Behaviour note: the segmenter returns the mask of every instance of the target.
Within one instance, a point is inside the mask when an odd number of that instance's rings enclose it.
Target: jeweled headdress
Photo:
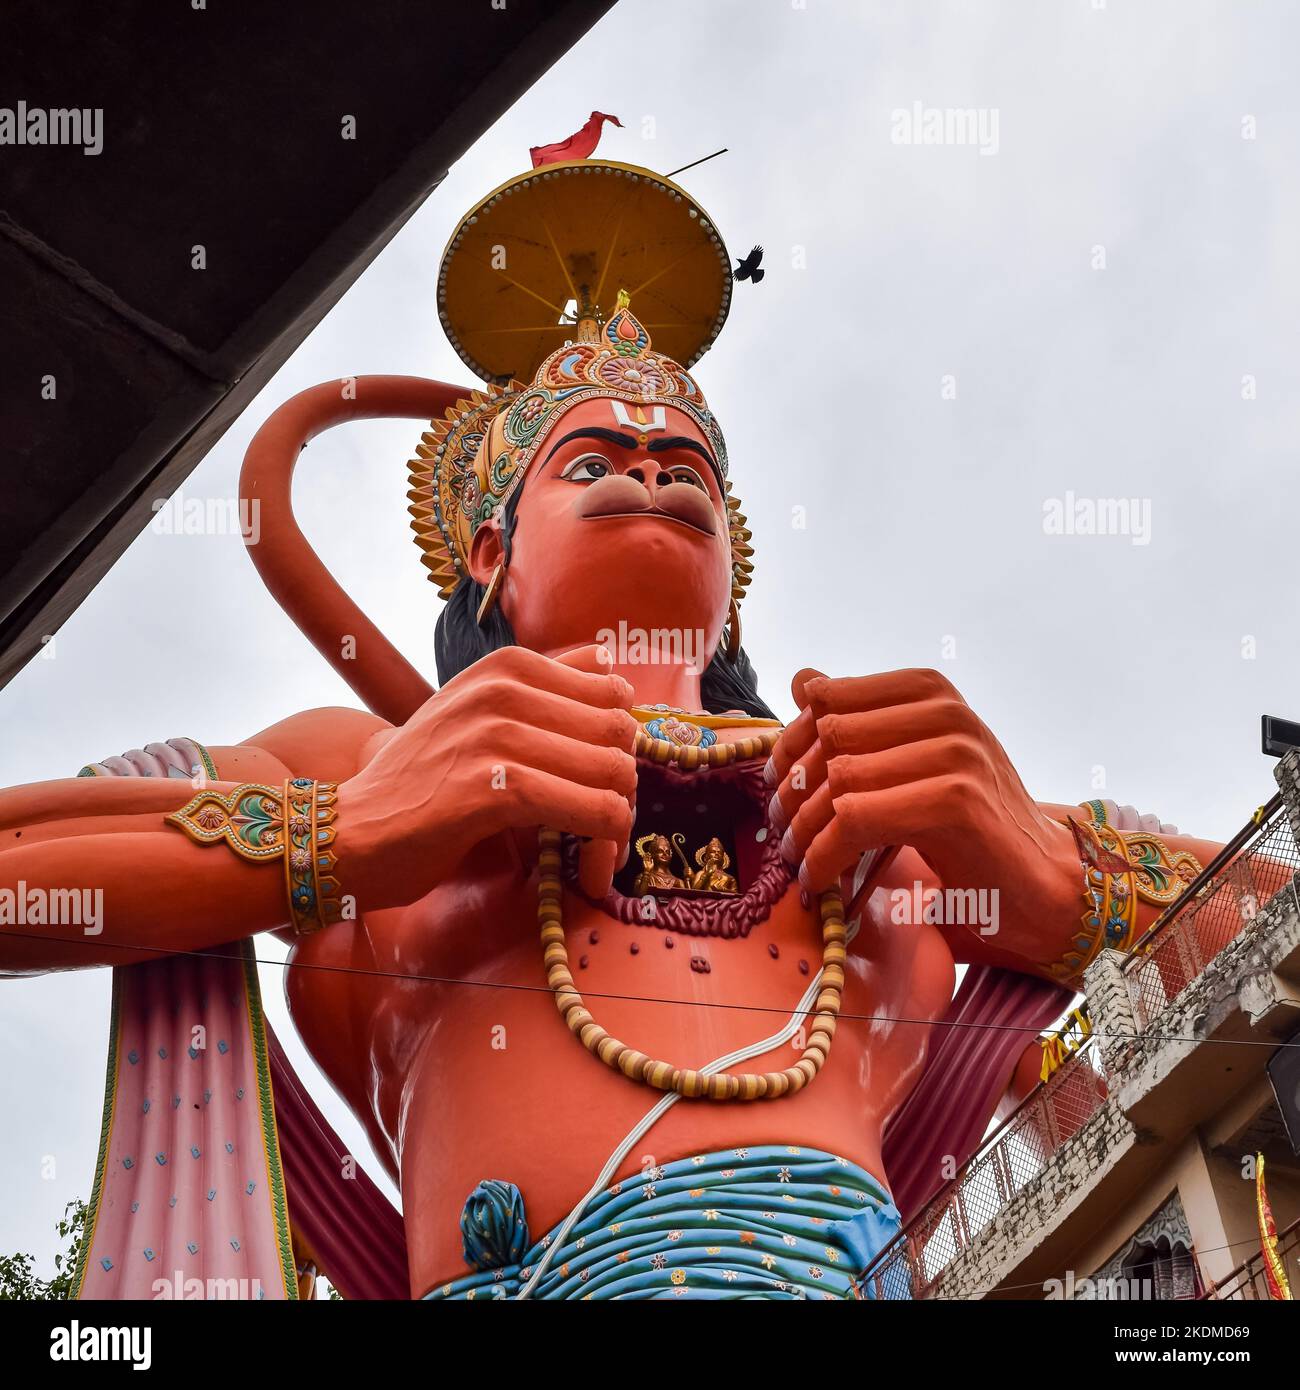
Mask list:
[[[753,571],[751,537],[727,479],[727,453],[722,433],[695,380],[680,364],[654,350],[647,330],[632,313],[626,295],[620,292],[616,311],[600,328],[585,325],[579,341],[566,344],[546,357],[528,386],[514,379],[505,386],[489,386],[459,402],[425,432],[410,466],[412,524],[426,565],[443,598],[449,597],[466,572],[466,560],[475,531],[522,485],[530,463],[565,412],[581,402],[599,396],[629,403],[628,424],[649,422],[645,411],[671,405],[691,416],[714,448],[727,507],[732,554],[733,598],[740,599]]]

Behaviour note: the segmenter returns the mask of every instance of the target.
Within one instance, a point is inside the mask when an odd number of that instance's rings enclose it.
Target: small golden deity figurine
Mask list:
[[[696,890],[727,894],[734,894],[738,892],[737,880],[727,872],[731,862],[720,840],[715,836],[703,847],[696,851],[695,860],[700,867],[690,875],[690,886]]]
[[[640,895],[657,890],[686,888],[685,882],[672,873],[669,865],[672,859],[673,847],[667,836],[660,834],[648,834],[637,839],[635,846],[643,865],[643,870],[637,877],[634,884],[634,893]]]

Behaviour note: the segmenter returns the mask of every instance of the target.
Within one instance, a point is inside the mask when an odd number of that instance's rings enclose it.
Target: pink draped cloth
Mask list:
[[[84,1299],[218,1298],[297,1299],[294,1236],[345,1298],[409,1298],[403,1219],[354,1159],[308,1094],[264,1017],[250,938],[200,953],[116,967],[103,1124],[77,1286]],[[217,777],[206,751],[189,739],[173,739],[90,765],[82,776]]]
[[[297,1298],[295,1255],[305,1251],[346,1299],[405,1299],[410,1297],[403,1218],[355,1160],[309,1095],[262,1014],[250,941],[216,948],[213,955],[175,957],[115,969],[106,1106],[80,1298]]]
[[[89,1299],[210,1298],[296,1298],[297,1290],[258,998],[250,951],[238,946],[218,948],[227,958],[178,956],[115,970],[105,1121],[90,1207],[87,1246],[78,1296]]]
[[[940,1026],[933,1030],[925,1067],[917,1085],[892,1120],[884,1136],[883,1158],[892,1196],[906,1224],[946,1182],[944,1160],[949,1158],[948,1173],[960,1168],[980,1146],[988,1120],[1008,1086],[1018,1058],[1039,1033],[1061,1015],[1074,995],[1068,988],[1038,978],[988,966],[970,966]]]
[[[306,1090],[269,1026],[267,1030],[278,1123],[292,1226],[334,1286],[348,1299],[407,1299],[411,1297],[403,1217],[354,1160]]]

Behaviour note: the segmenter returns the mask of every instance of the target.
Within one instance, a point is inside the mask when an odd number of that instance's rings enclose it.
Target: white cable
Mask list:
[[[671,1106],[683,1098],[678,1092],[668,1092],[657,1102],[617,1146],[598,1174],[593,1185],[565,1219],[528,1281],[516,1296],[516,1300],[527,1299],[543,1276],[556,1250],[561,1247],[591,1201],[606,1190],[609,1182],[630,1151]],[[787,1023],[776,1033],[715,1060],[700,1069],[702,1075],[709,1076],[779,1047],[792,1038],[810,1012],[820,992],[823,970],[819,968]],[[847,925],[845,945],[850,944],[858,932],[860,918]]]

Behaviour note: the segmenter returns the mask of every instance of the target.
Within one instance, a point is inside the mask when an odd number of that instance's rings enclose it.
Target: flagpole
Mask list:
[[[672,178],[679,174],[706,162],[728,152],[728,149],[725,147],[711,154],[679,168],[664,176],[667,178]]]

